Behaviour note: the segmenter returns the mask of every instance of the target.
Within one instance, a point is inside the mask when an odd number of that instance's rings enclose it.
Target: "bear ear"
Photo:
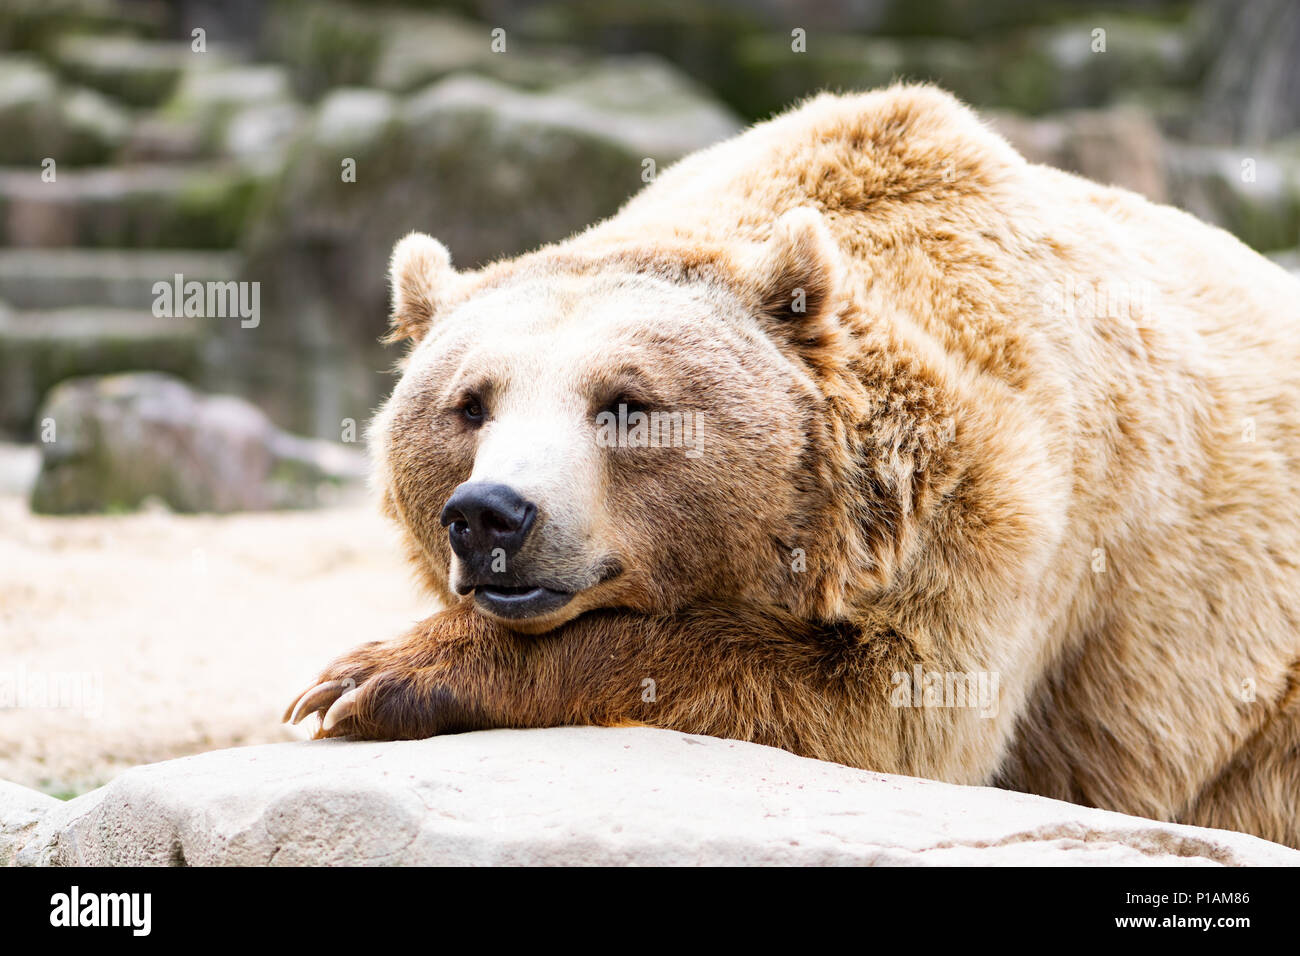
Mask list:
[[[788,339],[796,347],[814,347],[821,344],[834,328],[832,304],[841,279],[840,253],[821,216],[816,210],[804,207],[787,212],[774,224],[771,238],[762,247],[748,268],[748,282],[760,314],[767,318],[773,331]]]
[[[396,244],[390,262],[390,273],[392,309],[389,332],[384,340],[386,344],[407,340],[418,341],[427,333],[440,306],[447,298],[456,277],[447,248],[437,240],[423,233],[411,232]]]

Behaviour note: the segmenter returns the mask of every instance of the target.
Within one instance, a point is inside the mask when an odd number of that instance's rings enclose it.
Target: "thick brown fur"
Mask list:
[[[1000,786],[1165,820],[1234,828],[1300,847],[1300,283],[1223,232],[1142,198],[1026,162],[950,96],[923,86],[821,98],[673,166],[614,217],[563,243],[471,273],[457,273],[425,236],[406,240],[394,258],[394,338],[412,340],[404,378],[374,425],[378,489],[424,582],[450,607],[394,642],[365,645],[331,665],[319,679],[356,681],[346,715],[323,734],[411,738],[482,727],[637,723],[754,741],[873,770]],[[670,448],[592,459],[598,519],[583,528],[615,576],[562,566],[584,584],[570,608],[527,629],[490,618],[448,585],[449,554],[438,509],[474,466],[483,434],[454,427],[447,392],[484,361],[478,349],[514,289],[549,290],[564,344],[581,335],[584,302],[672,302],[671,316],[617,324],[619,354],[652,356],[649,386],[665,405],[701,410],[713,425],[708,453],[690,462]],[[987,673],[999,678],[996,714],[958,706],[898,706],[897,674]],[[569,391],[619,389],[621,371],[587,358]]]

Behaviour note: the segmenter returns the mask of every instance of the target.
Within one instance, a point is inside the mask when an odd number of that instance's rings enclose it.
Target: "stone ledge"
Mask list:
[[[131,769],[100,789],[63,804],[11,784],[0,784],[0,861],[40,865],[454,865],[477,864],[602,865],[898,864],[903,865],[1300,865],[1300,852],[1243,834],[1157,822],[1018,793],[866,772],[795,756],[759,745],[649,729],[558,728],[532,731],[500,730],[408,742],[301,742],[223,750]]]

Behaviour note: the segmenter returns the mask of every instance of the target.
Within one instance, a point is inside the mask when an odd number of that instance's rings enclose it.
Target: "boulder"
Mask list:
[[[382,33],[371,80],[376,86],[399,93],[410,92],[457,72],[470,71],[522,85],[533,86],[548,79],[563,79],[570,64],[548,52],[539,52],[530,46],[521,56],[517,38],[512,56],[507,33],[505,52],[493,53],[493,26],[466,20],[444,12],[413,14],[402,12],[373,23]]]
[[[173,95],[161,108],[161,117],[176,129],[194,128],[201,149],[208,155],[224,154],[246,159],[268,170],[274,169],[304,113],[291,95],[288,72],[283,66],[236,64],[186,72]]]
[[[1157,822],[1013,792],[873,773],[808,759],[754,744],[647,728],[587,728],[489,731],[407,742],[299,742],[217,751],[127,770],[102,788],[58,806],[8,790],[7,803],[19,807],[0,838],[20,864],[71,865],[828,865],[1300,865],[1300,853],[1244,834]]]
[[[247,242],[245,278],[262,282],[264,310],[275,319],[230,340],[221,387],[248,395],[286,426],[323,437],[337,435],[340,419],[362,420],[391,386],[392,355],[377,344],[387,325],[387,259],[395,242],[412,229],[431,232],[447,243],[460,266],[469,267],[557,240],[614,212],[653,173],[687,153],[735,133],[740,121],[669,66],[648,57],[594,65],[583,78],[539,92],[519,90],[473,74],[454,75],[406,98],[368,87],[335,89],[321,101],[255,219]],[[322,378],[301,359],[307,352],[329,368]]]
[[[219,54],[193,51],[189,43],[140,40],[130,36],[111,36],[70,34],[59,38],[53,54],[56,65],[66,76],[131,105],[141,107],[154,107],[171,95],[185,70],[202,68],[212,63]]]
[[[196,378],[200,371],[202,350],[201,341],[206,330],[197,319],[157,319],[145,309],[91,306],[22,310],[0,305],[0,435],[33,441],[36,412],[45,393],[62,380],[75,376],[99,375],[144,368],[167,372],[187,378]],[[15,293],[28,289],[28,283],[15,283]]]
[[[469,73],[450,77],[402,100],[378,90],[347,88],[334,91],[322,101],[304,138],[295,146],[270,206],[255,225],[254,246],[293,242],[346,242],[355,249],[369,250],[380,271],[360,269],[370,295],[383,294],[383,267],[393,242],[411,228],[436,230],[465,266],[512,254],[555,239],[606,215],[644,184],[645,159],[653,160],[656,169],[740,130],[739,120],[671,67],[652,58],[605,62],[578,80],[538,92],[523,91]],[[355,177],[345,177],[344,160],[355,163]]]
[[[50,810],[60,805],[60,801],[43,793],[12,783],[0,780],[0,866],[11,865],[18,850],[27,840],[41,818]]]
[[[298,103],[288,100],[249,104],[235,108],[221,127],[215,149],[221,154],[237,159],[259,173],[269,175],[279,171],[283,160],[283,156],[305,119],[305,111]]]
[[[34,58],[23,56],[1,56],[0,61],[0,165],[28,165],[36,168],[48,156],[60,164],[81,165],[105,161],[126,141],[131,123],[125,112],[107,98],[92,90],[78,87],[61,87],[50,72]]]
[[[204,141],[203,130],[196,118],[168,115],[154,111],[137,116],[119,156],[120,161],[129,164],[139,164],[195,161],[211,155],[211,144]]]
[[[341,484],[361,480],[365,467],[360,454],[328,442],[305,440],[275,428],[262,412],[248,402],[232,396],[210,396],[198,393],[177,379],[157,372],[64,381],[51,391],[37,416],[41,431],[42,466],[31,496],[32,510],[41,513],[77,513],[134,510],[153,498],[180,512],[225,512],[311,506],[328,502]]]
[[[398,94],[410,92],[454,73],[469,71],[523,87],[540,88],[575,77],[588,58],[562,44],[544,43],[515,30],[520,18],[512,16],[502,23],[476,22],[448,11],[364,5],[330,0],[274,0],[269,4],[266,28],[261,38],[262,54],[288,64],[297,93],[312,100],[339,86],[375,86]],[[493,48],[494,28],[506,29],[504,50]]]
[[[55,182],[42,181],[40,167],[0,169],[0,244],[15,246],[91,246],[228,248],[237,243],[258,193],[259,177],[237,164],[198,164],[146,164],[73,169],[58,168]]]
[[[155,0],[35,0],[6,0],[0,7],[0,49],[48,52],[60,37],[69,33],[88,34],[94,33],[133,36],[152,36],[164,31],[169,18],[167,5]]]
[[[636,56],[608,60],[595,64],[574,78],[537,93],[522,93],[509,98],[498,107],[517,122],[542,122],[592,135],[603,135],[642,157],[650,156],[660,165],[736,134],[742,124],[733,113],[713,100],[708,91],[654,56]],[[434,103],[484,104],[484,99],[498,92],[484,85],[447,85],[428,99],[412,103],[412,118],[419,120],[423,108],[439,109]]]
[[[183,250],[79,249],[18,248],[0,250],[0,284],[7,302],[17,309],[60,309],[91,304],[119,309],[149,310],[154,300],[153,285],[160,280],[171,280],[177,272],[189,279],[204,281],[234,279],[239,267],[238,255],[227,252]]]

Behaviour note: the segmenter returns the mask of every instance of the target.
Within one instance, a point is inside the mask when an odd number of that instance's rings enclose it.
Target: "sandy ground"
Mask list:
[[[64,797],[98,786],[129,766],[222,747],[284,740],[307,735],[278,723],[285,705],[332,656],[360,642],[391,637],[435,609],[415,588],[384,522],[367,502],[313,512],[191,517],[164,513],[66,518],[34,517],[13,489],[0,496],[0,777]]]

